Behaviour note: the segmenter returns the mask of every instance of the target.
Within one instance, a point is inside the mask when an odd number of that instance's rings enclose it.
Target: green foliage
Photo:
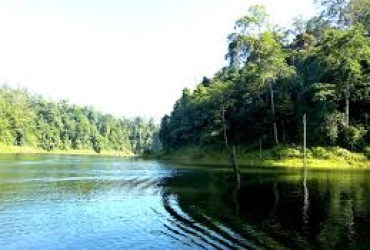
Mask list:
[[[302,157],[302,154],[300,150],[296,148],[279,147],[275,147],[272,151],[272,153],[275,158],[282,159],[293,158],[297,158]]]
[[[131,120],[123,118],[118,119],[110,115],[100,113],[91,108],[77,106],[68,104],[66,101],[54,102],[47,101],[40,97],[30,95],[26,90],[12,89],[6,86],[0,87],[0,143],[4,145],[13,146],[25,146],[43,149],[47,151],[64,150],[94,150],[99,153],[104,150],[140,153],[147,151],[157,150],[161,147],[157,137],[155,140],[154,135],[158,133],[158,129],[152,120],[146,121],[140,118],[136,118]]]
[[[333,112],[335,113],[331,113],[325,114],[324,123],[323,121],[322,125],[319,130],[319,134],[316,136],[322,136],[322,141],[321,139],[320,144],[332,146],[336,145],[339,135],[340,130],[339,128],[339,124],[343,119],[343,115],[337,112]]]
[[[352,156],[351,152],[349,150],[337,147],[337,148],[334,149],[334,152],[336,155],[345,159],[350,159]]]
[[[368,0],[324,0],[319,2],[323,11],[318,15],[307,21],[297,20],[293,40],[283,34],[290,32],[281,32],[273,27],[264,8],[258,5],[250,8],[244,17],[237,20],[235,29],[228,38],[227,58],[230,65],[222,69],[211,78],[205,78],[192,92],[188,89],[184,90],[182,97],[177,101],[171,114],[165,116],[162,120],[159,137],[165,150],[170,151],[189,146],[204,147],[210,146],[221,147],[225,146],[225,134],[229,145],[247,146],[250,150],[258,149],[261,141],[265,150],[280,142],[284,145],[302,145],[303,138],[302,115],[307,114],[307,141],[309,146],[315,149],[314,155],[320,158],[330,157],[320,147],[334,146],[339,145],[350,150],[360,150],[370,142],[370,40],[367,15],[370,8]],[[300,149],[278,149],[278,157],[296,157]]]
[[[370,0],[350,0],[348,5],[346,6],[345,13],[347,21],[350,25],[357,24],[361,24],[366,28],[368,35],[370,31]]]
[[[364,137],[367,131],[362,127],[348,126],[342,126],[341,129],[339,139],[339,145],[343,147],[348,149],[353,150],[361,148],[364,144]]]
[[[370,147],[366,147],[364,150],[365,156],[368,157],[366,158],[370,160]]]
[[[322,147],[315,147],[311,149],[311,151],[314,157],[318,159],[330,159],[331,155],[331,153],[329,151]]]

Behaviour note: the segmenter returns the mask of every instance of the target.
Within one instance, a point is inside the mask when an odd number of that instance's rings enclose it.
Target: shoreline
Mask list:
[[[56,150],[48,151],[36,148],[31,147],[15,146],[6,146],[0,145],[0,155],[22,154],[29,155],[62,155],[89,156],[96,156],[119,157],[132,157],[136,155],[131,152],[120,151],[108,150],[104,150],[100,153],[98,153],[93,150]]]
[[[269,160],[255,161],[251,164],[252,160],[242,160],[238,159],[236,160],[238,168],[242,172],[246,172],[251,171],[255,172],[257,170],[262,172],[277,171],[300,171],[304,170],[303,163],[301,159],[293,159],[289,161],[279,161]],[[351,165],[346,164],[342,165],[336,165],[330,164],[330,161],[321,160],[317,159],[309,160],[307,166],[307,171],[370,171],[370,161],[361,166]],[[200,161],[179,159],[158,159],[165,163],[172,163],[181,165],[189,167],[213,167],[220,170],[228,170],[232,171],[231,167],[230,162],[226,161],[212,160],[204,160]],[[292,163],[294,161],[299,161],[300,163],[296,162]]]
[[[303,169],[303,154],[299,149],[291,147],[281,147],[265,150],[264,149],[262,158],[259,157],[259,151],[253,151],[245,152],[239,149],[236,155],[236,161],[237,165],[241,171],[248,171],[248,169],[254,169],[269,170],[273,169],[290,170],[298,170]],[[370,155],[367,151],[363,153],[352,152],[338,147],[326,148],[318,147],[309,149],[308,148],[306,164],[308,170],[370,170]],[[223,150],[218,150],[206,148],[185,148],[182,150],[178,150],[169,154],[154,156],[154,158],[167,162],[172,162],[178,164],[190,166],[197,166],[226,168],[230,166],[229,155]]]

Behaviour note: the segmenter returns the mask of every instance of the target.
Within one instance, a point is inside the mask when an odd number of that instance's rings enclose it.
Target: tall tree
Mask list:
[[[338,88],[338,92],[342,92],[344,94],[345,104],[345,121],[346,125],[349,125],[350,119],[350,101],[351,93],[355,86],[363,76],[364,70],[364,63],[365,61],[369,62],[370,54],[370,39],[364,35],[364,31],[360,26],[356,26],[344,31],[334,29],[328,30],[322,40],[318,45],[318,51],[322,59],[323,64],[326,70],[326,79],[332,83],[336,84]]]
[[[369,35],[370,33],[370,0],[350,0],[348,5],[346,7],[345,11],[348,24],[351,25],[362,24],[365,28],[367,35]]]

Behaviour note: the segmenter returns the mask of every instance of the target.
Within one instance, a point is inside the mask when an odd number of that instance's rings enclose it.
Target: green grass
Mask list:
[[[351,152],[343,148],[335,147],[325,148],[321,147],[307,148],[307,167],[313,169],[370,169],[370,148],[366,148],[363,153]],[[264,150],[261,159],[259,151],[246,151],[242,148],[237,148],[236,158],[238,166],[242,169],[246,169],[252,167],[296,168],[302,168],[303,164],[303,156],[302,149],[298,147],[285,147],[281,146],[272,149]],[[191,148],[185,148],[172,153],[168,155],[163,155],[159,158],[187,165],[214,166],[221,166],[225,167],[230,165],[229,156],[226,150],[219,150],[212,148],[204,148],[195,147]]]
[[[30,147],[24,146],[12,146],[4,145],[0,144],[0,154],[48,154],[61,155],[65,155],[98,156],[131,156],[135,155],[132,152],[128,151],[103,150],[101,153],[97,153],[93,150],[56,150],[48,151],[37,148]]]

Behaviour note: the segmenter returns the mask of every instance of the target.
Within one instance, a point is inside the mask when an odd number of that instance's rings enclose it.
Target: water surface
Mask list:
[[[302,172],[271,171],[267,174],[257,170],[242,174],[240,186],[236,184],[230,172],[210,168],[186,167],[134,159],[63,156],[0,156],[0,246],[2,250],[45,249],[197,249],[370,249],[370,172],[308,172],[306,178]]]

